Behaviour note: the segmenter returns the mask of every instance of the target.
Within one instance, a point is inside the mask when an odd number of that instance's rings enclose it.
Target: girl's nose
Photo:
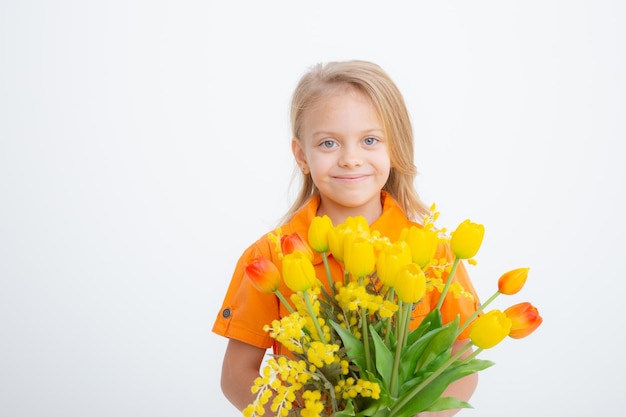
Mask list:
[[[344,146],[339,162],[340,166],[345,167],[355,167],[363,165],[363,159],[361,154],[361,150],[354,146]]]

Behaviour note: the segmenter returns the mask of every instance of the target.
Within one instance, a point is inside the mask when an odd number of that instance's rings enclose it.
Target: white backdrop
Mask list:
[[[479,388],[462,416],[621,416],[621,379],[626,368],[621,346],[623,328],[625,179],[625,3],[618,0],[464,1],[131,1],[24,1],[0,1],[0,415],[10,417],[238,416],[219,390],[219,374],[225,341],[210,331],[237,257],[250,242],[273,227],[292,199],[288,115],[289,96],[300,75],[314,62],[357,58],[376,61],[393,77],[404,94],[415,125],[419,190],[426,203],[436,202],[443,215],[438,225],[452,228],[465,217],[486,225],[486,238],[471,273],[481,296],[488,298],[500,273],[519,266],[531,266],[528,284],[520,294],[496,301],[495,308],[527,300],[538,306],[545,322],[529,339],[508,340],[481,356],[497,363],[481,373]]]

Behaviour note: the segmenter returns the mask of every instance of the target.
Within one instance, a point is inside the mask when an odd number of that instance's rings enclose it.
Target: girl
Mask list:
[[[416,224],[428,211],[417,195],[414,186],[416,171],[414,163],[412,126],[402,95],[388,75],[377,64],[361,61],[348,61],[316,65],[302,77],[294,92],[291,105],[292,151],[302,175],[302,188],[294,204],[284,217],[281,228],[284,234],[297,233],[306,238],[312,217],[327,215],[335,225],[343,223],[349,215],[366,217],[372,231],[376,230],[393,241],[397,240],[402,229]],[[274,244],[264,235],[246,250],[239,260],[223,303],[213,328],[214,332],[229,339],[223,363],[221,384],[224,395],[241,411],[255,399],[250,389],[259,372],[267,348],[271,346],[275,354],[289,354],[263,330],[263,326],[289,313],[274,294],[261,294],[245,279],[243,271],[248,260],[260,255],[267,257],[280,266],[280,261],[274,251]],[[463,266],[459,265],[454,279],[473,295],[475,299],[446,297],[442,307],[444,323],[461,314],[461,323],[477,309],[478,298]],[[468,401],[476,386],[478,377],[474,374],[453,383],[444,394]],[[429,299],[419,303],[413,313],[412,328],[418,325],[421,320],[438,302],[437,293],[431,293]],[[341,264],[330,257],[332,276],[343,277]],[[318,276],[325,276],[322,258],[318,253],[313,261]],[[452,259],[448,245],[440,245],[437,256]],[[452,416],[458,409],[444,412],[422,414],[434,417]],[[464,331],[455,344],[455,349],[462,347],[468,335]],[[283,283],[279,291],[288,299],[292,293]]]

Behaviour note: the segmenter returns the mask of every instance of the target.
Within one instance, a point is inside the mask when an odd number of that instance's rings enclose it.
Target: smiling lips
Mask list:
[[[369,174],[347,174],[345,175],[341,175],[333,176],[334,179],[347,182],[354,182],[359,180],[364,179],[370,176]]]

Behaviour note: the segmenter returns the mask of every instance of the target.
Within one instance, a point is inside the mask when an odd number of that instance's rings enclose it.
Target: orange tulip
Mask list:
[[[275,264],[265,257],[260,256],[251,260],[244,269],[244,273],[245,275],[256,289],[263,293],[270,294],[275,292],[279,287],[281,280],[280,272],[279,271]]]
[[[423,271],[416,263],[411,263],[401,268],[396,279],[394,288],[399,299],[407,303],[415,303],[424,298],[426,286],[426,279]]]
[[[421,227],[413,226],[403,231],[403,238],[410,246],[413,261],[423,268],[431,261],[435,254],[438,244],[438,237],[437,233],[431,230],[427,230]]]
[[[297,250],[302,252],[309,260],[313,260],[313,252],[309,245],[304,240],[297,232],[292,234],[286,235],[281,236],[281,249],[284,255],[287,255]]]
[[[473,223],[469,219],[462,222],[452,234],[450,244],[453,252],[459,259],[468,259],[474,257],[481,245],[484,235],[484,225]]]
[[[372,243],[367,239],[359,237],[346,243],[345,252],[345,269],[355,277],[364,277],[374,272],[376,259]]]
[[[499,278],[498,283],[498,290],[501,294],[510,295],[514,294],[520,291],[524,285],[528,276],[529,268],[518,268],[509,271],[505,273]]]
[[[502,341],[509,334],[512,324],[511,320],[502,312],[498,310],[493,310],[480,316],[474,320],[470,333],[470,338],[473,344],[478,347],[484,349],[488,349],[493,347]]]
[[[539,314],[537,308],[527,302],[523,302],[507,308],[504,312],[511,321],[512,325],[509,335],[511,338],[518,339],[523,338],[529,335],[537,329],[543,320]]]
[[[282,270],[285,283],[293,292],[306,291],[314,285],[316,281],[315,270],[311,261],[304,253],[296,249],[295,251],[284,256]]]
[[[393,288],[397,275],[401,268],[412,262],[411,250],[407,242],[403,241],[398,241],[393,244],[384,248],[380,253],[377,260],[377,275],[383,284]]]

